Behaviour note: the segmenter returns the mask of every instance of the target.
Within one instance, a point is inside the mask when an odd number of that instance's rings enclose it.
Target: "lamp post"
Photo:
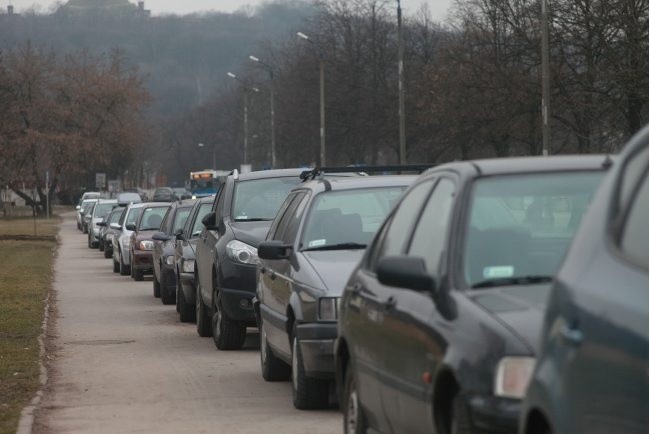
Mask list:
[[[542,76],[542,134],[543,138],[542,155],[548,155],[549,151],[549,144],[551,131],[550,126],[550,91],[549,42],[548,4],[548,0],[541,0],[541,24]]]
[[[402,28],[402,12],[400,0],[397,0],[397,20],[398,42],[398,103],[399,125],[399,161],[401,165],[406,164],[406,144],[405,121],[405,96],[404,73],[404,42]]]
[[[314,45],[318,49],[319,53],[320,99],[320,166],[323,167],[326,165],[326,156],[325,133],[325,92],[324,69],[324,53],[321,46],[312,41],[307,35],[301,32],[297,32],[296,35],[300,38]]]
[[[270,82],[270,96],[271,138],[271,168],[276,168],[276,145],[275,122],[274,94],[275,93],[274,84],[274,71],[272,67],[268,64],[262,61],[258,58],[250,54],[249,59],[259,64],[263,67],[269,72]]]
[[[243,164],[248,164],[248,100],[248,95],[249,91],[259,92],[259,89],[255,87],[251,87],[247,86],[244,82],[237,77],[237,75],[231,72],[227,72],[227,75],[241,83],[244,90],[244,141],[243,160]]]

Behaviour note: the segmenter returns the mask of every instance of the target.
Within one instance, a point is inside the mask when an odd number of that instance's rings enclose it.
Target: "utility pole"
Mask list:
[[[399,161],[401,165],[406,164],[406,143],[405,120],[405,96],[404,73],[404,44],[402,28],[402,16],[401,1],[397,0],[397,20],[398,42],[398,87],[399,107],[398,111],[399,115]]]
[[[248,164],[248,90],[245,89],[244,94],[244,149],[243,160],[244,164]]]
[[[549,30],[548,7],[548,0],[541,0],[541,16],[542,70],[542,132],[543,138],[542,155],[549,155],[549,146],[551,130],[550,127],[550,74],[549,57],[550,53],[549,44]]]
[[[266,68],[269,73],[270,83],[270,109],[271,121],[270,119],[271,127],[271,167],[276,168],[277,161],[276,154],[276,144],[275,121],[275,94],[274,75],[274,71],[272,67],[268,64],[262,61],[258,58],[252,55],[248,57],[251,60],[258,63],[265,68]]]

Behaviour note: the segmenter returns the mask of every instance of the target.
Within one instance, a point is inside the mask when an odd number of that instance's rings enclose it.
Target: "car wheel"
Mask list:
[[[197,285],[196,304],[196,318],[197,332],[199,336],[204,337],[210,337],[212,334],[212,328],[210,323],[210,319],[208,315],[207,310],[202,300],[201,293]]]
[[[123,254],[120,254],[119,264],[120,266],[120,270],[119,268],[120,275],[125,276],[130,275],[131,270],[129,265],[124,264],[123,259]]]
[[[92,248],[91,237],[89,232],[87,239],[87,246],[88,248]]]
[[[345,401],[341,403],[343,410],[343,426],[345,434],[362,434],[366,433],[368,427],[366,418],[361,405],[356,380],[352,366],[348,365],[347,372],[345,380],[343,400]]]
[[[119,273],[120,271],[120,265],[117,261],[115,257],[113,257],[113,272],[115,273]]]
[[[112,257],[112,253],[110,249],[109,249],[105,246],[103,251],[104,253],[104,258],[106,258],[107,259]]]
[[[196,320],[196,311],[193,306],[187,303],[183,292],[180,288],[177,295],[177,302],[179,307],[180,321],[183,322],[192,322]]]
[[[135,281],[143,281],[144,277],[143,271],[141,270],[139,270],[132,265],[131,266],[132,272],[132,276]]]
[[[238,350],[242,348],[245,342],[246,334],[246,327],[238,321],[233,320],[223,311],[220,297],[218,293],[214,293],[213,298],[212,330],[213,340],[216,347],[220,350]]]
[[[162,304],[166,305],[170,305],[175,303],[175,292],[171,292],[169,289],[163,268],[161,266],[160,281],[160,285],[161,289],[160,291]]]
[[[470,434],[474,432],[469,415],[469,411],[465,402],[460,393],[456,393],[453,398],[452,405],[452,412],[450,420],[450,434]]]
[[[325,380],[318,379],[307,377],[304,370],[304,366],[299,341],[296,335],[295,325],[292,340],[292,379],[293,401],[294,407],[298,409],[318,409],[326,407],[328,403],[329,393],[329,383]]]
[[[180,315],[180,292],[182,292],[178,271],[179,270],[175,269],[175,280],[176,284],[175,291],[176,291],[175,296],[176,306],[176,310]]]
[[[285,381],[291,379],[291,367],[283,361],[274,355],[268,343],[266,331],[264,323],[262,319],[260,319],[260,356],[262,376],[267,381]]]
[[[153,279],[153,295],[156,299],[161,297],[161,287],[154,270]]]
[[[104,251],[104,242],[103,244],[101,237],[98,243],[98,250],[102,252]]]

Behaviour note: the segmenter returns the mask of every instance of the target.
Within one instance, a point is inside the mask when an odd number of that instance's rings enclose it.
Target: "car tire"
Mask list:
[[[144,279],[144,275],[142,270],[139,270],[132,266],[131,265],[132,271],[132,276],[135,281],[143,281]]]
[[[179,307],[180,322],[194,322],[196,319],[196,310],[193,305],[187,303],[184,294],[181,288],[177,295],[177,303]]]
[[[180,292],[183,292],[182,291],[178,269],[175,269],[175,277],[176,285],[175,292],[176,290],[175,296],[175,300],[176,310],[180,315]]]
[[[161,286],[159,281],[154,270],[153,279],[153,295],[156,299],[161,297]]]
[[[198,335],[202,337],[210,337],[212,334],[212,329],[209,316],[205,305],[202,300],[201,293],[197,285],[197,293],[195,298],[196,302],[195,310],[197,330]]]
[[[329,385],[328,381],[309,377],[305,375],[303,360],[299,343],[294,325],[294,331],[292,335],[292,364],[291,375],[294,407],[301,410],[314,409],[319,409],[327,407],[329,396]]]
[[[131,274],[131,271],[130,266],[124,264],[123,259],[123,254],[120,254],[120,258],[119,263],[120,267],[119,271],[121,276],[126,276]]]
[[[87,241],[87,246],[88,248],[92,248],[92,246],[90,234],[88,234]]]
[[[108,259],[112,257],[112,253],[108,248],[104,247],[103,254],[104,252],[104,258]]]
[[[120,265],[115,258],[114,256],[113,258],[113,272],[115,273],[119,273],[120,271]]]
[[[365,434],[368,427],[367,421],[360,402],[358,388],[354,371],[352,366],[348,365],[344,382],[344,391],[343,398],[344,402],[341,403],[343,414],[343,432],[346,434]]]
[[[224,351],[241,349],[244,345],[246,337],[246,327],[238,321],[233,320],[223,311],[219,293],[215,292],[213,295],[212,332],[213,340],[216,347],[220,350]]]
[[[98,250],[101,252],[103,252],[105,248],[104,247],[104,242],[103,244],[101,237],[98,243]]]
[[[452,413],[450,419],[450,434],[469,434],[477,432],[475,431],[472,426],[468,408],[466,403],[460,393],[456,393],[453,398],[452,403]]]
[[[164,278],[165,274],[161,266],[160,280],[160,284],[161,290],[160,289],[161,300],[162,304],[166,305],[170,305],[175,303],[175,291],[172,293],[170,293],[169,288],[166,282],[167,278]]]
[[[291,379],[291,367],[283,361],[274,355],[268,343],[266,332],[263,320],[260,317],[260,359],[262,375],[265,380],[270,382],[279,381],[286,381]]]

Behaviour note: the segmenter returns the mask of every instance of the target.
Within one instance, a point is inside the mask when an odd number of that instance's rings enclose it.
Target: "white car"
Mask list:
[[[119,232],[113,239],[112,243],[113,249],[113,271],[122,275],[130,275],[130,237],[132,230],[127,229],[127,226],[134,225],[142,210],[145,205],[143,202],[129,205],[118,223],[113,223],[109,226]]]
[[[93,209],[89,222],[88,229],[88,248],[97,248],[99,244],[99,236],[100,228],[97,224],[102,221],[118,204],[117,200],[113,199],[100,199],[98,201]]]
[[[79,206],[77,210],[77,225],[78,229],[84,233],[86,233],[86,228],[84,222],[85,213],[92,210],[91,206],[99,200],[96,198],[91,199],[84,199]]]

